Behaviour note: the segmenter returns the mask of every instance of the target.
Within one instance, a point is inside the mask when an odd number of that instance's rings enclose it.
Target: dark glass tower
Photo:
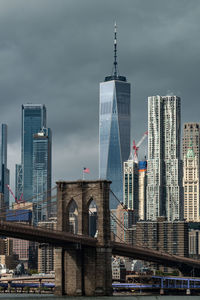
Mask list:
[[[23,195],[23,169],[21,164],[16,164],[15,167],[15,196],[19,201],[20,197],[21,199]]]
[[[22,107],[22,145],[21,150],[22,156],[23,182],[23,196],[24,200],[32,199],[33,195],[33,135],[39,132],[44,127],[46,127],[46,109],[45,105],[39,104],[23,104]]]
[[[34,216],[34,223],[38,223],[40,221],[46,221],[50,215],[51,191],[51,153],[52,137],[50,129],[43,128],[40,132],[34,135],[33,142],[33,195],[34,197],[33,202],[35,203]]]
[[[2,124],[1,126],[0,145],[0,187],[0,193],[2,193],[4,198],[4,204],[3,204],[7,209],[9,206],[9,191],[6,185],[9,185],[9,171],[7,168],[7,126],[6,124]]]
[[[126,77],[119,75],[117,63],[117,37],[116,26],[115,24],[114,43],[114,62],[112,75],[105,77],[104,82],[100,83],[100,95],[99,118],[99,177],[102,179],[112,180],[111,188],[114,193],[121,202],[123,201],[123,162],[128,159],[130,151],[130,84],[126,82]],[[111,193],[110,198],[110,208],[112,209],[117,207],[118,203]]]

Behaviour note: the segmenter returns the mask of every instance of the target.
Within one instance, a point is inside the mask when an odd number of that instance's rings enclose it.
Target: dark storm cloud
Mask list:
[[[98,166],[98,105],[99,83],[107,75],[111,74],[113,57],[113,26],[115,19],[118,24],[118,56],[120,73],[126,76],[132,85],[132,137],[139,139],[147,127],[147,97],[151,95],[173,93],[182,97],[182,121],[199,121],[199,98],[200,58],[199,26],[200,5],[197,1],[173,0],[108,0],[95,1],[91,0],[17,0],[0,0],[0,114],[1,122],[7,123],[9,127],[9,164],[12,170],[12,182],[14,178],[14,164],[20,161],[20,146],[21,104],[29,102],[46,104],[48,115],[48,126],[52,128],[53,134],[53,163],[54,179],[62,178],[71,179],[80,178],[81,168],[85,166],[90,167],[92,172],[91,176],[97,176]]]

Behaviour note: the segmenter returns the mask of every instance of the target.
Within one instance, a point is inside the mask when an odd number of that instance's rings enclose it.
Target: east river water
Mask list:
[[[200,297],[198,296],[175,296],[177,295],[169,296],[161,296],[157,295],[153,296],[132,296],[134,295],[126,296],[122,296],[102,297],[63,297],[58,297],[53,295],[49,295],[41,294],[42,295],[36,294],[0,294],[0,300],[20,300],[20,299],[24,300],[28,299],[29,300],[59,300],[63,299],[72,300],[119,300],[188,300],[186,299],[195,300],[200,299]]]

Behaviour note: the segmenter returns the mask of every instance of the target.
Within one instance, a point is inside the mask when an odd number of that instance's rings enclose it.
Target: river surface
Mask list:
[[[134,295],[126,296],[122,296],[102,297],[65,297],[67,296],[60,297],[52,295],[48,295],[42,294],[43,295],[35,294],[0,294],[0,300],[20,300],[20,299],[24,300],[28,299],[29,300],[59,300],[63,299],[72,300],[91,300],[95,299],[96,300],[188,300],[199,300],[200,298],[199,296],[178,296],[174,295],[170,296],[161,296],[157,295],[153,296],[132,296]]]

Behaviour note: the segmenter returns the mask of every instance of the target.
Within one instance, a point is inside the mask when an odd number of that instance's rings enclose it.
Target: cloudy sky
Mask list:
[[[81,178],[81,171],[84,166],[91,168],[90,178],[96,178],[98,174],[98,117],[99,83],[112,72],[113,52],[113,25],[116,19],[118,26],[118,57],[120,74],[126,76],[132,87],[132,138],[139,139],[147,128],[147,97],[156,94],[165,95],[171,93],[182,97],[182,122],[200,121],[200,98],[200,1],[190,0],[81,0],[0,0],[0,121],[8,124],[9,134],[8,138],[9,146],[8,159],[11,172],[11,183],[14,188],[14,173],[15,163],[20,163],[21,123],[21,103],[41,103],[46,105],[48,116],[48,126],[53,130],[53,180],[64,179],[68,180]]]

